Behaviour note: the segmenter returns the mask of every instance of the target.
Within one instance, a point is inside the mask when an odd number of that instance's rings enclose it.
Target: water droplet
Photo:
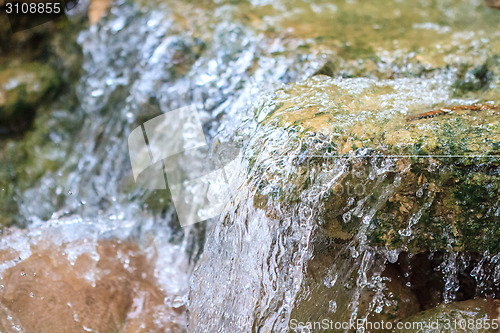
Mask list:
[[[115,32],[117,32],[124,28],[126,22],[124,17],[120,17],[114,21],[111,25],[111,29]]]
[[[337,303],[335,301],[331,300],[329,302],[329,311],[333,313],[335,313],[337,309]]]
[[[336,273],[334,274],[329,274],[325,280],[324,283],[326,287],[330,288],[334,286],[337,280],[337,275]]]
[[[350,221],[352,214],[352,213],[353,212],[349,211],[342,215],[344,223],[348,223]]]
[[[408,237],[411,236],[411,231],[408,229],[404,229],[406,230],[399,230],[399,234],[404,237]]]
[[[102,96],[104,93],[105,92],[101,89],[97,89],[93,91],[92,90],[91,96],[94,97]]]
[[[387,260],[391,263],[396,263],[399,257],[400,250],[399,249],[395,249],[393,250],[388,250],[385,252]]]

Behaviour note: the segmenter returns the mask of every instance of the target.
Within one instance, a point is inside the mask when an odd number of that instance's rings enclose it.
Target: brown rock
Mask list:
[[[88,14],[89,20],[92,25],[98,23],[106,13],[108,10],[111,4],[111,0],[91,0],[89,4]]]
[[[145,257],[134,243],[107,240],[95,243],[83,241],[79,244],[64,244],[60,246],[50,243],[31,245],[32,255],[4,271],[0,280],[0,332],[16,332],[16,326],[22,328],[26,332],[82,332],[91,330],[95,332],[162,332],[166,330],[183,331],[174,322],[182,321],[183,311],[172,309],[164,304],[165,295],[156,283],[151,259]],[[9,260],[19,254],[3,252],[0,256],[1,260]],[[80,251],[88,247],[89,251]]]
[[[475,299],[465,301],[442,304],[434,308],[421,312],[402,321],[403,327],[395,332],[422,333],[426,332],[457,333],[485,333],[489,332],[494,333],[498,332],[499,323],[497,318],[500,307],[500,300],[488,299]]]
[[[500,0],[484,0],[486,5],[492,8],[500,9]]]

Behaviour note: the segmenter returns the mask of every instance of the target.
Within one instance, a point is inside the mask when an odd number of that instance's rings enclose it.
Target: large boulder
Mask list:
[[[401,328],[396,332],[419,333],[481,333],[486,333],[488,332],[495,333],[499,331],[500,323],[499,317],[500,301],[491,299],[475,299],[466,301],[443,304],[429,310],[423,311],[400,322]]]
[[[451,99],[451,92],[438,80],[410,79],[375,81],[364,79],[332,79],[321,75],[300,83],[289,85],[277,91],[256,113],[259,126],[246,151],[256,192],[255,206],[266,210],[268,216],[276,216],[276,201],[290,207],[307,191],[316,193],[318,199],[315,210],[316,222],[330,239],[347,240],[356,239],[370,245],[418,252],[431,249],[451,249],[474,252],[491,251],[495,253],[500,251],[498,240],[500,236],[500,109],[494,105],[463,107]],[[449,108],[421,116],[415,115],[437,108]]]
[[[381,81],[366,79],[336,79],[324,76],[317,76],[301,82],[284,86],[255,108],[256,126],[243,150],[243,175],[241,184],[206,244],[203,258],[194,274],[189,322],[198,333],[217,327],[233,331],[245,331],[245,327],[275,330],[289,330],[291,324],[310,323],[323,319],[339,322],[353,320],[398,320],[434,302],[418,302],[407,277],[384,268],[388,261],[395,264],[403,250],[412,255],[436,250],[498,253],[500,174],[500,112],[495,105],[460,107],[464,100],[453,100],[453,90],[447,79],[401,79]],[[433,119],[416,115],[444,107],[451,110],[431,113]],[[210,299],[214,307],[204,307]]]
[[[107,332],[160,332],[171,331],[182,332],[184,308],[173,308],[165,304],[166,295],[158,285],[155,277],[153,260],[141,252],[137,244],[128,241],[83,239],[75,242],[59,244],[48,241],[38,241],[28,245],[24,250],[32,253],[26,259],[26,253],[19,253],[19,247],[4,247],[0,253],[0,264],[2,268],[0,295],[0,331],[5,332],[16,332],[22,329],[28,332],[82,332],[86,331]]]

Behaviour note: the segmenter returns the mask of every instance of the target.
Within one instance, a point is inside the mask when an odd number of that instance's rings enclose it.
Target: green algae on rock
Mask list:
[[[449,249],[479,252],[487,250],[498,252],[500,247],[498,243],[500,219],[500,109],[477,111],[461,110],[447,113],[439,117],[408,122],[406,116],[437,108],[463,104],[464,100],[453,100],[447,82],[436,79],[403,79],[380,81],[365,79],[331,79],[321,75],[302,82],[290,85],[278,90],[255,113],[259,126],[246,152],[253,175],[262,174],[257,181],[256,205],[267,207],[268,214],[275,215],[270,199],[286,203],[297,202],[305,189],[315,188],[320,201],[316,211],[319,215],[318,223],[330,237],[343,240],[356,238],[370,244],[416,251],[432,249]]]
[[[12,67],[0,71],[0,126],[6,128],[12,129],[16,122],[29,122],[40,103],[44,102],[47,97],[58,89],[60,82],[59,78],[55,71],[48,66],[37,63],[22,64],[22,67]]]

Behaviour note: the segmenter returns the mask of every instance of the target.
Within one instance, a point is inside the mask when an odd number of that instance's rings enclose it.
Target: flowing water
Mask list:
[[[205,133],[209,139],[219,130],[220,118],[230,113],[235,118],[245,116],[239,112],[259,94],[259,89],[302,78],[313,73],[312,65],[297,66],[303,62],[300,52],[291,56],[273,55],[274,49],[283,47],[278,39],[267,39],[233,17],[234,5],[217,8],[200,8],[192,3],[182,6],[160,4],[154,9],[129,2],[115,3],[106,21],[80,33],[78,39],[83,51],[82,65],[84,72],[76,87],[78,106],[73,110],[58,110],[50,124],[54,131],[40,159],[50,160],[59,166],[54,172],[47,172],[28,189],[18,194],[19,224],[29,226],[26,231],[15,231],[13,235],[4,237],[2,249],[12,254],[2,267],[3,273],[31,256],[38,243],[51,242],[61,245],[74,242],[71,251],[62,252],[69,257],[88,253],[99,262],[98,241],[102,239],[136,240],[148,257],[154,258],[155,275],[163,291],[170,296],[165,299],[165,304],[177,308],[185,305],[193,263],[202,246],[204,227],[193,226],[180,229],[167,191],[150,191],[133,185],[126,139],[135,127],[155,116],[172,109],[194,104],[199,111]],[[5,328],[23,329],[17,322],[6,322]]]
[[[50,139],[41,148],[31,147],[39,158],[56,166],[17,192],[18,224],[27,228],[5,232],[0,249],[17,255],[2,262],[1,274],[27,259],[39,243],[75,244],[63,253],[69,258],[86,253],[99,260],[98,242],[103,239],[136,240],[142,253],[153,262],[155,277],[165,295],[165,305],[189,312],[171,320],[193,332],[288,331],[291,319],[308,319],[327,313],[338,321],[367,317],[385,312],[395,301],[387,292],[387,267],[413,255],[409,244],[396,249],[370,245],[369,232],[374,228],[373,219],[390,197],[404,187],[406,169],[394,158],[384,158],[368,150],[341,160],[327,148],[333,139],[327,136],[304,137],[297,133],[278,130],[268,119],[281,108],[273,91],[287,83],[302,81],[318,73],[337,77],[334,82],[370,105],[382,105],[385,111],[376,118],[393,119],[436,106],[498,100],[499,74],[495,56],[499,52],[498,19],[477,1],[421,2],[415,7],[407,3],[368,4],[357,11],[355,0],[339,3],[298,1],[186,2],[169,1],[151,4],[117,0],[103,21],[79,33],[77,43],[82,47],[82,75],[76,84],[76,106],[69,110],[61,100],[52,114]],[[226,205],[221,217],[180,229],[168,190],[145,190],[133,182],[127,144],[128,135],[145,121],[168,111],[191,104],[197,107],[209,145],[216,151],[218,144],[237,141],[244,147],[236,173],[243,175],[234,197]],[[473,296],[498,297],[500,266],[496,252],[479,257],[454,251],[453,245],[427,254],[442,264],[436,268],[446,279],[439,299],[448,303],[462,296],[459,275],[469,270],[478,287]],[[421,210],[414,213],[397,232],[410,243],[413,228],[434,200],[435,192],[422,185]],[[351,238],[328,228],[329,212],[338,208],[332,201],[332,188],[339,192],[333,196],[350,208],[339,215],[351,230]],[[318,81],[301,97],[289,97],[289,105],[308,105],[310,97],[324,107],[338,101],[315,92],[324,84]],[[379,126],[364,114],[340,120],[345,129],[362,120],[366,126]],[[490,76],[485,84],[473,70],[486,62]],[[328,295],[326,304],[314,303],[317,295]],[[498,220],[500,211],[497,200],[491,217]],[[456,95],[462,86],[479,88]],[[3,324],[21,330],[17,322]],[[29,164],[24,172],[35,172]],[[366,78],[345,79],[356,75]]]
[[[319,77],[279,90],[257,109],[255,117],[259,122],[244,150],[246,177],[207,241],[202,257],[194,274],[190,297],[190,326],[200,332],[220,329],[224,331],[287,331],[293,319],[303,322],[325,318],[340,322],[347,322],[389,312],[394,304],[399,304],[395,316],[401,315],[404,305],[395,299],[406,299],[400,288],[407,282],[389,269],[399,260],[401,252],[417,253],[422,251],[413,241],[422,230],[419,225],[437,199],[432,186],[445,187],[449,179],[441,178],[420,184],[415,194],[407,189],[411,181],[409,160],[401,155],[385,154],[381,151],[391,149],[387,142],[379,143],[377,130],[390,132],[409,110],[446,101],[454,102],[444,77],[438,76],[431,79],[402,79],[387,81],[377,81],[365,79],[331,79]],[[474,289],[474,296],[496,296],[499,279],[490,273],[500,268],[488,255],[481,263],[471,261],[459,267],[452,233],[446,228],[434,231],[434,238],[449,237],[443,245],[433,244],[430,248],[449,250],[437,270],[442,271],[446,281],[440,301],[449,302],[455,299],[459,290],[459,276],[473,265],[474,272],[487,261],[488,273],[482,276],[485,288]],[[389,219],[392,232],[400,234],[398,247],[374,246],[373,232],[384,228],[381,216],[386,215],[388,202],[402,195],[417,203],[400,225],[396,215]],[[373,134],[372,148],[359,149],[353,154],[337,154],[344,149],[342,135],[350,138]],[[434,174],[445,175],[450,165],[434,161]],[[492,203],[491,220],[499,221],[498,201]],[[337,111],[335,104],[341,100],[349,112]],[[370,104],[384,102],[375,109],[377,114],[370,113]],[[337,128],[353,130],[353,134],[342,132]],[[333,110],[333,121],[325,120]],[[425,168],[433,168],[424,157]],[[409,298],[415,305],[418,300]]]

